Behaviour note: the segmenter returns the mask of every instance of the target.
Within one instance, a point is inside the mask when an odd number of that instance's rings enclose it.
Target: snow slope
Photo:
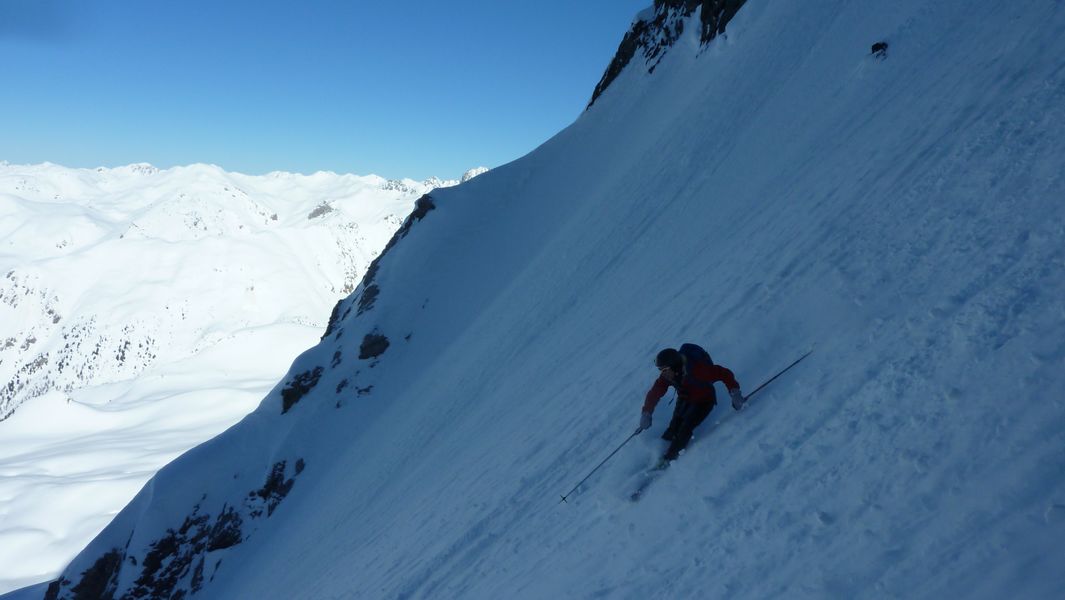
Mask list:
[[[253,414],[161,471],[51,586],[50,597],[349,598],[610,598],[765,597],[1050,598],[1064,590],[1065,432],[1065,155],[1065,13],[1056,1],[852,3],[749,0],[720,35],[703,45],[694,12],[650,74],[640,53],[574,124],[524,158],[422,201],[353,295],[340,304],[321,344],[301,355]],[[686,453],[636,505],[626,500],[633,476],[659,456],[667,408],[564,505],[557,499],[634,430],[656,350],[685,341],[701,342],[750,389],[816,342],[814,354],[737,413],[720,404]],[[868,56],[872,42],[890,42],[885,61]]]
[[[318,341],[332,305],[350,291],[429,183],[322,173],[306,176],[284,173],[252,177],[201,164],[162,171],[144,164],[110,169],[70,169],[55,165],[16,165],[0,164],[0,383],[0,494],[0,592],[52,577],[98,533],[158,469],[189,448],[213,437],[251,411],[297,354]]]

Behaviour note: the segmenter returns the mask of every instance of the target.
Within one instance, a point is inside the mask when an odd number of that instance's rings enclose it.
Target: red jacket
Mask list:
[[[647,393],[643,408],[644,412],[652,412],[659,401],[666,393],[671,384],[677,389],[678,397],[689,402],[700,404],[712,403],[716,402],[716,395],[713,388],[713,383],[720,381],[731,391],[740,387],[732,372],[728,369],[719,365],[706,363],[685,364],[685,373],[677,384],[672,383],[660,375]]]

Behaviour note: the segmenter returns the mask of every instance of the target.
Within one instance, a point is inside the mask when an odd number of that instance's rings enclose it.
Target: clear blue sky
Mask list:
[[[572,122],[581,112],[635,14],[653,0],[410,0],[406,1],[266,0],[244,1],[0,0],[0,159],[15,163],[51,162],[78,167],[111,166],[145,161],[163,167],[202,161],[245,173],[328,170],[395,177],[455,177],[474,165],[497,166],[525,154]]]

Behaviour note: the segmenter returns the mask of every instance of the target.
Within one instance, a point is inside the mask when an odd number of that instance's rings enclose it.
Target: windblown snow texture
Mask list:
[[[1065,589],[1061,540],[1065,538],[1065,401],[1065,155],[1065,14],[1059,2],[917,1],[874,3],[748,0],[727,25],[727,34],[703,44],[698,10],[691,13],[654,71],[627,66],[577,121],[529,155],[457,187],[432,193],[433,210],[414,218],[355,293],[341,304],[332,334],[296,361],[289,374],[244,422],[165,468],[54,583],[52,597],[75,598],[77,585],[99,585],[107,597],[130,597],[161,547],[190,566],[158,590],[207,598],[264,597],[443,598],[766,597],[1048,598]],[[563,505],[557,499],[635,427],[657,349],[689,340],[700,342],[749,389],[817,341],[818,351],[739,414],[720,406],[697,432],[696,441],[638,503],[628,502],[625,482],[661,455],[664,413]],[[307,464],[272,510],[253,519],[242,499],[299,457]],[[205,514],[204,530],[229,508],[241,514],[241,543],[212,551],[194,524],[179,544],[167,540]],[[282,390],[320,367],[315,384],[283,415]],[[357,358],[368,334],[389,339],[384,353]],[[870,45],[885,39],[892,50],[883,61],[870,56]]]

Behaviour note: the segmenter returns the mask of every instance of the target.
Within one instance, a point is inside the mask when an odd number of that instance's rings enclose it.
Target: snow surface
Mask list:
[[[0,381],[4,382],[0,412],[0,432],[0,592],[55,577],[161,467],[191,447],[213,437],[255,408],[297,354],[317,342],[334,302],[351,291],[419,196],[432,188],[426,183],[323,173],[306,176],[278,172],[260,178],[227,172],[205,164],[161,171],[147,164],[92,170],[46,165],[0,165]]]
[[[432,196],[434,204],[383,257],[373,278],[343,304],[344,315],[320,345],[306,352],[252,415],[163,469],[66,570],[58,597],[71,597],[73,585],[110,581],[119,596],[136,589],[195,591],[201,598],[855,598],[1055,598],[1065,589],[1065,398],[1065,65],[1065,15],[1059,1],[821,2],[749,0],[718,39],[700,49],[694,22],[651,75],[633,63],[578,121],[526,157]],[[564,505],[557,500],[635,429],[657,349],[687,341],[701,342],[748,390],[816,343],[816,352],[737,413],[719,405],[684,456],[635,505],[627,500],[632,479],[665,449],[658,436],[669,413],[660,407],[652,431],[636,437]],[[226,510],[242,514],[239,543],[212,544],[174,536],[185,523],[222,524]],[[367,334],[385,335],[391,344],[378,358],[356,359]],[[870,44],[886,39],[891,47],[884,62],[869,56]],[[282,392],[311,388],[282,414]],[[371,284],[380,290],[372,309],[358,304]],[[146,555],[184,566],[152,571]],[[96,571],[113,549],[119,571]]]

